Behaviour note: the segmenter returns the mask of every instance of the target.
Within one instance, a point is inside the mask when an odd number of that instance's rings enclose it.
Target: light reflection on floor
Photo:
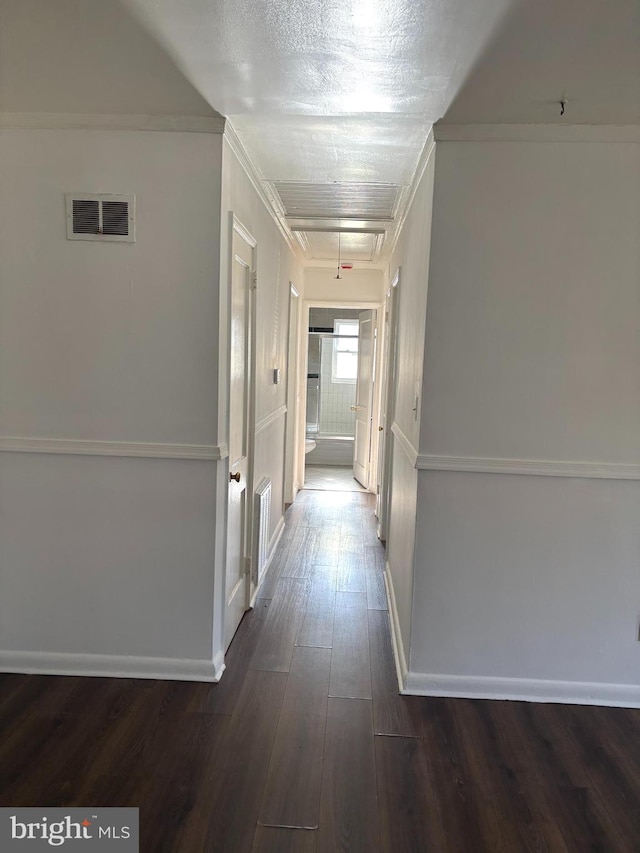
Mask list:
[[[367,492],[354,478],[351,467],[341,466],[312,466],[310,465],[306,467],[304,488],[321,491],[334,492]]]

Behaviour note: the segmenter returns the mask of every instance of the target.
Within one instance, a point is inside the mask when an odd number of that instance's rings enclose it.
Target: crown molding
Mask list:
[[[132,114],[80,114],[52,113],[14,113],[0,112],[0,129],[99,130],[116,130],[224,134],[226,119],[221,116],[187,116]]]
[[[301,261],[305,260],[300,256],[300,248],[283,220],[274,209],[274,201],[266,191],[262,178],[249,156],[231,122],[227,118],[224,130],[224,137],[263,204],[279,230],[281,235],[294,255]]]
[[[432,127],[429,132],[419,158],[410,184],[408,188],[404,188],[402,197],[399,199],[398,210],[399,215],[395,222],[395,226],[390,251],[390,257],[394,253],[399,239],[410,211],[418,188],[435,149],[435,143],[434,128]]]
[[[36,453],[99,456],[153,458],[220,461],[228,457],[228,448],[226,444],[216,445],[199,445],[168,443],[147,443],[111,441],[97,441],[45,438],[0,436],[0,452]]]
[[[640,143],[640,125],[607,125],[533,124],[456,124],[436,123],[433,128],[433,134],[436,142],[449,141],[531,141],[535,142],[596,143],[616,142],[621,143]]]
[[[512,459],[465,457],[424,454],[417,454],[416,466],[418,470],[441,471],[452,471],[474,473],[509,474],[577,478],[621,480],[640,480],[640,464],[560,461],[549,460]]]

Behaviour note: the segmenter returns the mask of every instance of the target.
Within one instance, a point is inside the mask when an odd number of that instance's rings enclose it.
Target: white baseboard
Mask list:
[[[223,653],[218,653],[213,660],[160,658],[113,655],[20,651],[0,651],[0,672],[11,673],[58,675],[98,676],[107,677],[210,682],[219,682],[225,667]]]
[[[453,697],[479,699],[510,700],[550,703],[558,703],[636,708],[640,707],[640,685],[635,685],[494,677],[447,675],[407,672],[403,694],[438,697]]]
[[[390,570],[388,561],[385,566],[384,577],[390,620],[391,636],[395,664],[400,693],[405,692],[405,683],[408,670],[401,633],[395,595],[393,585],[392,576]]]
[[[253,607],[262,583],[271,564],[274,555],[285,529],[285,524],[284,517],[281,517],[271,538],[269,545],[269,552],[265,568],[264,568],[261,581],[256,588],[251,598],[250,606]]]

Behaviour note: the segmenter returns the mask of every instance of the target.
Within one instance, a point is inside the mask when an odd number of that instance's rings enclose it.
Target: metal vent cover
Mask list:
[[[272,183],[277,192],[287,217],[299,219],[350,219],[388,221],[393,220],[399,187],[393,184],[379,183],[316,183],[277,181]]]
[[[108,194],[90,194],[68,193],[66,197],[67,227],[67,238],[71,240],[82,240],[135,242],[134,226],[135,196]]]

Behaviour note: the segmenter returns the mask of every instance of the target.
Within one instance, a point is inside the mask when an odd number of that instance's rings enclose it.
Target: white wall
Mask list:
[[[0,275],[2,286],[0,325],[0,435],[18,438],[82,440],[87,453],[102,452],[93,442],[113,442],[109,451],[123,458],[1,452],[1,514],[0,643],[3,667],[21,659],[30,667],[70,668],[114,672],[124,667],[187,678],[195,672],[212,678],[213,521],[216,501],[216,462],[158,458],[195,444],[212,448],[216,441],[216,408],[221,136],[205,134],[91,131],[4,130],[0,136],[0,156],[5,168],[0,218]],[[137,208],[136,244],[66,241],[64,193],[68,191],[135,193]],[[125,458],[130,449],[120,443],[154,443],[150,458]]]
[[[384,297],[384,276],[382,270],[374,269],[355,269],[348,271],[342,271],[340,280],[335,279],[336,271],[335,267],[306,267],[304,273],[304,299],[309,302],[341,303],[382,302]]]
[[[211,116],[217,114],[178,69],[172,59],[120,2],[103,3],[97,0],[0,0],[0,110],[9,113],[73,113],[81,121],[81,114],[126,114]]]
[[[415,394],[421,395],[426,310],[429,270],[431,219],[435,162],[435,152],[430,139],[425,150],[425,166],[389,268],[389,281],[401,267],[397,299],[397,373],[392,454],[391,496],[387,537],[387,555],[388,571],[395,595],[398,622],[396,639],[403,645],[402,655],[408,661],[410,648],[415,532],[417,505],[417,472],[414,465],[418,449],[420,405],[414,413]]]
[[[597,684],[587,692],[592,701],[640,702],[640,645],[637,640],[640,593],[640,482],[615,479],[620,471],[606,463],[632,466],[640,464],[640,298],[638,240],[640,225],[640,158],[637,144],[522,141],[438,142],[419,465],[437,468],[442,457],[454,457],[459,471],[420,471],[415,589],[409,681],[418,692],[446,692],[558,696],[579,700],[586,693],[576,682]],[[495,458],[517,460],[535,467],[537,461],[602,463],[610,479],[572,479],[566,476],[527,476],[490,473]],[[495,681],[501,678],[534,680],[529,686]],[[610,685],[636,685],[636,692],[615,688]],[[537,680],[558,682],[550,688]]]

